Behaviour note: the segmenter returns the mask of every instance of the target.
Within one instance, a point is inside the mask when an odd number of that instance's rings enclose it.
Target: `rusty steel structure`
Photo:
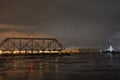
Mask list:
[[[9,37],[5,39],[0,43],[0,50],[1,54],[5,54],[9,53],[11,54],[15,53],[13,54],[18,53],[32,53],[30,54],[35,53],[44,53],[46,51],[50,52],[50,51],[54,52],[52,51],[60,51],[64,49],[65,49],[61,43],[55,38],[19,38],[13,37]]]

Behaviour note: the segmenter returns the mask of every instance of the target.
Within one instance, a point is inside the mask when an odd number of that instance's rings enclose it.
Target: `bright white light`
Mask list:
[[[0,51],[0,54],[2,54],[2,51]]]
[[[107,50],[111,52],[114,50],[112,46],[110,44],[110,46]]]

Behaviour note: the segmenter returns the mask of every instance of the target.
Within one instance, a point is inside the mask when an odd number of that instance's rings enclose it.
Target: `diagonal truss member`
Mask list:
[[[5,53],[11,53],[15,51],[17,52],[18,50],[19,53],[23,52],[27,52],[25,53],[29,52],[33,53],[34,52],[39,53],[37,52],[44,51],[59,51],[65,49],[61,43],[55,38],[16,38],[11,37],[4,39],[0,44],[0,51],[4,52]]]

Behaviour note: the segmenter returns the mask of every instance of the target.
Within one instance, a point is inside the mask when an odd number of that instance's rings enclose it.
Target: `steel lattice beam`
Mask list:
[[[64,49],[63,45],[55,38],[18,38],[11,37],[4,39],[0,44],[0,51],[2,51],[8,53],[6,52],[10,53],[14,53],[12,52],[17,51],[22,52],[20,51],[28,52],[28,51],[32,53],[36,51],[38,53],[40,51],[59,51]]]

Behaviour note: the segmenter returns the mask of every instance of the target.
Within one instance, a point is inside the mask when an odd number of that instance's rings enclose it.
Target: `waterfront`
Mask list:
[[[119,77],[120,71],[120,58],[117,57],[109,58],[104,55],[97,55],[91,54],[87,55],[80,55],[74,56],[76,55],[66,56],[43,56],[38,59],[19,59],[5,60],[1,61],[0,68],[0,80],[120,80],[120,75]]]

